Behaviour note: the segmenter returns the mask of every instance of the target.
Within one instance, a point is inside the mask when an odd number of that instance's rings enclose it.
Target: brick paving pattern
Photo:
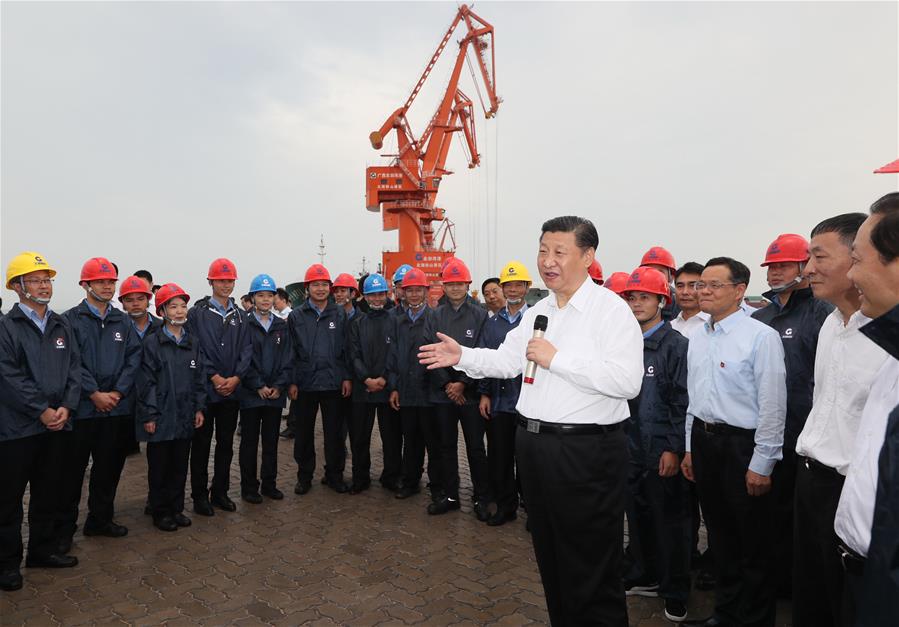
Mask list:
[[[373,487],[360,495],[337,494],[319,483],[323,455],[318,427],[318,466],[312,491],[304,496],[293,495],[295,468],[291,441],[280,442],[278,483],[286,498],[253,506],[240,500],[236,441],[231,493],[239,511],[205,518],[186,511],[195,524],[173,533],[158,532],[142,512],[146,497],[146,456],[129,457],[119,490],[116,520],[130,529],[127,538],[87,538],[77,532],[72,553],[80,559],[79,567],[64,570],[24,569],[25,587],[16,593],[0,593],[0,625],[190,625],[395,625],[413,623],[428,625],[517,625],[549,623],[540,581],[523,514],[515,521],[494,529],[476,520],[472,512],[470,484],[461,439],[462,511],[435,517],[426,515],[427,492],[400,502],[376,482],[381,465],[380,445],[375,428],[372,445]],[[660,599],[632,598],[628,600],[631,626],[647,627],[668,626]],[[691,619],[711,614],[711,594],[694,592],[689,609]],[[789,625],[789,605],[779,606],[778,625]]]

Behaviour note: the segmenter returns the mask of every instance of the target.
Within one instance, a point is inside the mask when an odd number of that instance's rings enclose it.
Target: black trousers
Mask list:
[[[694,426],[692,433],[692,462],[717,571],[715,613],[724,621],[745,626],[774,626],[776,611],[776,583],[774,541],[774,499],[772,491],[762,496],[750,496],[747,491],[745,477],[754,449],[754,431],[745,430],[739,433],[713,434]]]
[[[71,539],[76,531],[85,474],[89,461],[91,465],[89,482],[88,513],[85,526],[104,525],[112,521],[114,516],[114,501],[134,428],[134,421],[132,416],[77,419],[73,420],[73,428],[63,455],[61,476],[62,492],[58,505],[57,532],[59,539]]]
[[[624,513],[627,496],[628,451],[624,429],[593,435],[563,435],[529,432],[519,426],[516,433],[516,447],[523,494],[526,503],[533,545],[545,593],[550,620],[554,627],[601,625],[605,627],[624,627],[628,625],[627,608],[621,574]]]
[[[342,482],[346,453],[345,449],[344,418],[340,411],[340,393],[336,391],[320,391],[318,392],[301,392],[297,402],[299,406],[296,434],[294,444],[294,457],[298,467],[297,477],[300,482],[311,482],[316,464],[316,455],[314,437],[317,412],[321,409],[324,440],[325,466],[324,471],[325,477],[329,482],[336,483]]]
[[[628,482],[630,490],[627,508],[629,536],[628,555],[632,562],[624,579],[635,581],[653,581],[659,583],[659,596],[665,599],[677,600],[686,604],[690,590],[690,559],[692,551],[692,516],[688,481],[678,472],[674,477],[659,477],[657,464],[645,469],[642,465],[631,464]]]
[[[517,426],[517,421],[519,416],[517,412],[494,412],[486,423],[488,471],[490,492],[499,510],[508,513],[516,512],[518,508],[518,486],[516,481],[515,464],[515,437]]]
[[[442,434],[435,406],[415,408],[420,420],[419,424],[427,454],[428,487],[431,495],[435,500],[446,495],[446,481],[442,457]]]
[[[207,404],[204,413],[204,422],[201,428],[195,430],[191,446],[190,459],[190,468],[193,500],[207,499],[209,491],[216,496],[227,496],[230,485],[230,470],[233,457],[233,441],[239,413],[239,403],[236,399]],[[215,433],[216,446],[214,456],[214,471],[211,488],[209,487],[208,468],[213,432]]]
[[[775,532],[776,578],[775,582],[777,595],[781,598],[791,598],[793,581],[794,527],[794,500],[798,458],[795,452],[795,442],[791,451],[787,446],[783,446],[783,458],[777,463],[773,475],[772,495],[774,500]]]
[[[446,497],[458,500],[459,496],[458,451],[458,426],[461,421],[463,434],[473,487],[475,501],[489,502],[490,497],[486,450],[484,440],[486,427],[485,422],[476,405],[437,404],[435,409],[440,435],[440,453]]]
[[[168,441],[148,442],[146,448],[148,471],[149,496],[148,501],[154,519],[160,518],[183,512],[185,491],[191,446],[191,439],[177,439]]]
[[[382,485],[389,487],[398,485],[402,472],[402,432],[398,412],[392,411],[386,403],[354,402],[349,429],[353,462],[352,471],[352,480],[354,485],[361,486],[370,484],[371,454],[370,456],[371,437],[376,414],[383,450],[383,469],[379,479]]]
[[[397,487],[401,483],[403,467],[402,457],[403,451],[403,434],[400,414],[385,403],[378,408],[378,424],[379,432],[382,443],[383,467],[379,480],[382,485],[389,488]]]
[[[241,493],[255,493],[259,491],[261,477],[261,485],[264,490],[276,488],[278,440],[282,408],[266,406],[241,409],[241,440],[239,446],[239,462],[241,477]],[[257,476],[257,454],[261,435],[262,444],[261,471]]]
[[[414,488],[419,485],[423,473],[426,447],[428,458],[428,480],[432,493],[440,493],[443,489],[443,485],[440,460],[439,435],[432,407],[403,407],[399,410],[403,441],[402,468],[402,485]]]
[[[23,546],[21,529],[24,516],[23,502],[26,486],[30,485],[30,495],[28,516],[29,526],[28,554],[34,557],[44,557],[57,553],[56,516],[58,503],[61,493],[62,456],[71,439],[71,433],[61,431],[44,433],[20,439],[0,441],[0,546],[0,569],[11,569],[20,567],[23,556]]]
[[[793,592],[793,626],[798,627],[840,627],[842,619],[842,602],[844,579],[844,572],[837,548],[839,541],[834,529],[834,520],[842,488],[845,478],[834,470],[830,470],[801,460],[797,464],[794,517]]]

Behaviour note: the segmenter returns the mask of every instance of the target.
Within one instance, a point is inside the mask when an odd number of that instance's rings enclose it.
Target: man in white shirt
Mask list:
[[[895,441],[885,442],[890,413],[899,405],[899,359],[890,355],[879,369],[862,412],[851,460],[835,517],[834,527],[839,540],[845,570],[843,624],[871,627],[896,623],[899,600],[899,588],[896,583],[896,504],[880,499],[895,490],[896,473],[895,462],[883,463],[882,453],[895,450]],[[871,206],[871,214],[860,227],[853,245],[852,266],[848,275],[860,292],[860,311],[873,320],[860,331],[881,346],[895,348],[895,321],[899,297],[899,193],[885,195]]]
[[[274,300],[273,313],[280,318],[286,320],[292,310],[288,294],[284,288],[278,288]]]
[[[700,309],[696,284],[700,281],[703,266],[696,262],[687,262],[675,272],[674,284],[677,301],[680,311],[676,317],[670,323],[672,327],[689,340],[697,330],[702,329],[709,316]]]
[[[627,400],[639,394],[643,375],[643,338],[632,312],[619,296],[594,284],[587,275],[599,241],[594,225],[586,219],[570,216],[552,219],[543,224],[537,263],[540,275],[552,294],[524,312],[522,321],[496,350],[464,348],[443,333],[438,333],[439,343],[423,346],[419,358],[432,369],[453,366],[472,377],[512,378],[524,372],[530,360],[538,366],[532,383],[524,383],[516,408],[521,417],[516,437],[516,453],[536,558],[539,567],[552,624],[627,626],[627,608],[621,574],[623,519],[627,486],[628,452],[623,423],[629,416]],[[531,338],[538,315],[548,322],[544,338]]]
[[[887,357],[886,353],[859,332],[859,327],[871,320],[860,312],[858,290],[846,276],[851,266],[851,246],[859,228],[867,217],[861,213],[849,213],[825,219],[812,230],[809,248],[810,257],[804,271],[815,297],[833,304],[836,308],[826,319],[820,331],[815,359],[815,383],[812,408],[797,441],[796,451],[799,458],[794,497],[793,602],[793,624],[797,627],[836,627],[842,620],[843,567],[839,557],[833,523],[862,410],[875,374]]]

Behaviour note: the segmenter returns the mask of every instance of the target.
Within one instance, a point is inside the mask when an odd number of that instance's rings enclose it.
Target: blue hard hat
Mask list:
[[[403,264],[396,270],[393,276],[393,280],[394,284],[400,283],[405,275],[413,267],[408,264]]]
[[[277,288],[274,280],[270,275],[264,274],[260,274],[252,279],[248,294],[252,294],[263,291],[276,292]]]
[[[375,273],[368,276],[363,283],[363,294],[366,295],[388,291],[387,281],[382,275]]]

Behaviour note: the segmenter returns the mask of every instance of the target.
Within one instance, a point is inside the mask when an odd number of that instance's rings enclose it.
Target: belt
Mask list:
[[[836,477],[842,479],[845,477],[839,473],[836,469],[821,463],[811,458],[804,456],[799,456],[800,461],[804,464],[806,468],[812,471],[820,472],[829,476]]]
[[[608,425],[588,424],[555,423],[526,418],[519,415],[518,420],[518,425],[524,428],[529,432],[537,434],[542,433],[573,435],[606,434],[619,430],[624,421]]]
[[[714,434],[723,435],[731,435],[754,436],[756,430],[741,428],[729,425],[725,423],[710,423],[694,417],[693,427],[697,426],[703,431]]]
[[[863,574],[866,558],[861,556],[841,542],[839,542],[837,549],[845,572],[859,576]]]

